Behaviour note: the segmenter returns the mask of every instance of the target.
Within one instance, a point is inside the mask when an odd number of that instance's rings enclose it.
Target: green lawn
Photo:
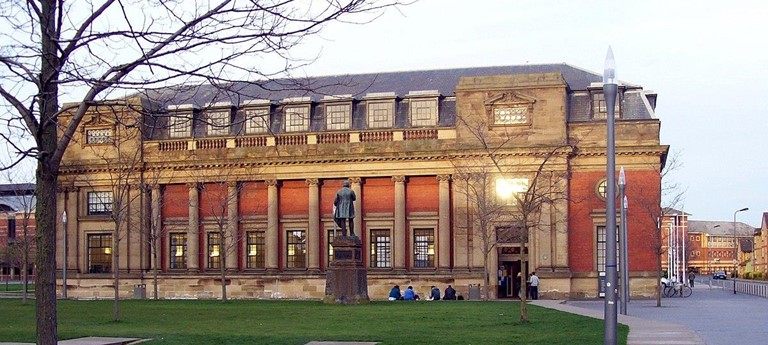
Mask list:
[[[529,323],[519,322],[519,303],[506,301],[492,302],[459,301],[451,302],[375,302],[365,305],[325,305],[318,301],[205,301],[129,300],[121,301],[121,322],[112,322],[112,301],[67,301],[58,301],[59,340],[88,336],[105,336],[153,338],[148,344],[305,344],[310,341],[375,341],[385,345],[404,344],[598,344],[603,342],[603,324],[601,320],[583,317],[528,305]],[[0,342],[35,342],[34,303],[23,305],[19,299],[0,299]],[[619,344],[626,344],[628,328],[619,324]]]
[[[21,292],[23,289],[23,284],[18,282],[9,283],[7,282],[0,282],[0,292],[10,291],[11,292]],[[29,284],[28,282],[28,292],[34,292],[34,285],[31,281]]]

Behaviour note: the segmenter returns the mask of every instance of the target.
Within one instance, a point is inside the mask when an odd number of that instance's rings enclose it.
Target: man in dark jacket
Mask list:
[[[444,300],[456,300],[456,290],[450,285],[448,285],[448,286],[445,290]]]
[[[440,300],[440,289],[435,286],[431,286],[430,296],[430,300]]]
[[[355,236],[354,229],[354,222],[353,220],[355,216],[354,203],[356,196],[354,191],[349,188],[349,181],[343,181],[343,187],[339,190],[337,192],[334,202],[335,211],[334,212],[334,220],[341,229],[342,233],[342,236],[347,236],[346,225],[348,222],[349,226],[349,236]]]

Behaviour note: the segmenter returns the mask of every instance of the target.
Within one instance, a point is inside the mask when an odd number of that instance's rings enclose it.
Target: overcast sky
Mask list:
[[[423,0],[398,11],[390,11],[372,23],[364,25],[332,25],[322,32],[322,37],[305,46],[300,53],[308,56],[321,50],[318,60],[305,70],[307,75],[320,75],[482,66],[552,63],[566,63],[597,72],[602,71],[607,48],[611,44],[616,60],[618,78],[658,92],[657,115],[662,122],[661,139],[683,163],[671,176],[685,188],[684,210],[697,220],[731,221],[735,210],[746,207],[751,210],[737,214],[737,221],[760,227],[762,212],[768,211],[768,47],[765,43],[767,2],[755,1],[561,1]]]

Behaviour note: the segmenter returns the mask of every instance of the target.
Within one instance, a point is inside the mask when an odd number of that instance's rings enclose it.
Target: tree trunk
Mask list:
[[[527,322],[527,300],[526,296],[528,292],[527,282],[528,278],[527,257],[525,253],[524,254],[525,248],[524,246],[521,251],[521,270],[522,272],[520,282],[521,289],[520,300],[521,300],[520,307],[520,320],[523,322]]]
[[[114,290],[113,315],[113,321],[119,321],[119,291],[120,281],[119,258],[120,258],[119,251],[119,225],[116,225],[116,229],[113,236],[113,258]],[[115,223],[119,224],[119,221]]]
[[[27,228],[27,220],[25,220],[24,233],[23,232],[24,240],[24,250],[22,270],[22,274],[23,294],[22,292],[23,300],[23,304],[28,304],[28,289],[29,251],[29,242]],[[25,215],[28,215],[29,211],[25,211]]]
[[[220,247],[219,254],[221,259],[220,262],[221,285],[222,293],[222,301],[225,302],[227,301],[226,275],[226,251],[224,231],[220,229]]]
[[[153,254],[155,258],[153,268],[153,283],[154,299],[158,301],[158,296],[159,292],[158,285],[159,266],[160,256],[159,250],[158,250],[156,245],[152,244],[149,248],[153,248]],[[153,242],[155,242],[156,236],[153,236]]]

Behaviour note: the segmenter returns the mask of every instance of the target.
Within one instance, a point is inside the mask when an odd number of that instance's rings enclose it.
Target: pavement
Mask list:
[[[692,296],[687,298],[676,297],[662,298],[661,307],[656,307],[656,300],[631,300],[627,307],[627,315],[619,315],[618,322],[630,326],[628,345],[673,344],[746,345],[763,345],[768,343],[768,327],[765,327],[765,320],[768,320],[768,299],[740,293],[734,295],[729,281],[713,281],[709,284],[709,278],[700,278],[695,285]],[[532,301],[532,304],[573,313],[603,319],[604,299],[584,301],[558,301],[544,300]]]

